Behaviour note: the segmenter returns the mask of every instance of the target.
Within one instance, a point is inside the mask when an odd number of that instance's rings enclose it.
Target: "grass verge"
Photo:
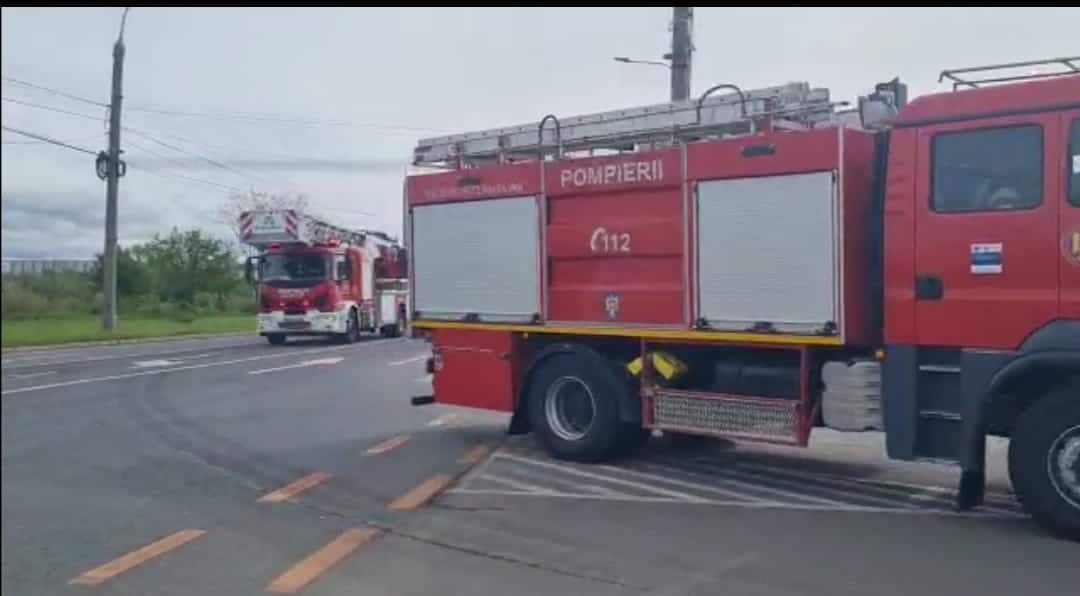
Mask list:
[[[235,332],[255,332],[255,317],[251,315],[237,316],[221,316],[202,318],[187,322],[164,319],[120,319],[115,330],[111,334],[102,330],[100,319],[94,318],[26,320],[20,321],[4,321],[0,327],[0,344],[4,348],[31,346],[41,346],[81,342],[117,340]]]

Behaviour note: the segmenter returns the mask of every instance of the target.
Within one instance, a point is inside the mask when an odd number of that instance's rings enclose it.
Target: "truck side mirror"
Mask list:
[[[258,281],[258,274],[257,257],[248,257],[245,262],[245,278],[249,285]]]

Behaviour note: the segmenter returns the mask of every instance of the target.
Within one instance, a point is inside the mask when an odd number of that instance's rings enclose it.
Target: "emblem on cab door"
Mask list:
[[[620,299],[619,295],[612,293],[605,296],[604,303],[604,307],[609,319],[616,319],[620,308]]]
[[[1067,235],[1066,240],[1066,247],[1068,254],[1070,254],[1075,264],[1080,266],[1080,228],[1075,231],[1073,231],[1071,235]]]

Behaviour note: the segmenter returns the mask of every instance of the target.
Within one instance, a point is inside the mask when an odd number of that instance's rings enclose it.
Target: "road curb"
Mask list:
[[[197,339],[255,336],[253,332],[228,332],[224,333],[195,334],[107,340],[38,345],[34,346],[24,346],[5,348],[0,349],[0,354],[6,355],[12,353],[38,351],[44,352],[72,348],[133,344],[171,342],[184,340]]]

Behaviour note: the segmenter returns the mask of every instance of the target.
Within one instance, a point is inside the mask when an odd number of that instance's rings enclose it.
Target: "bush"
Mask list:
[[[29,289],[20,285],[5,280],[3,284],[0,308],[3,320],[16,320],[37,318],[47,311],[48,305],[48,300]]]

